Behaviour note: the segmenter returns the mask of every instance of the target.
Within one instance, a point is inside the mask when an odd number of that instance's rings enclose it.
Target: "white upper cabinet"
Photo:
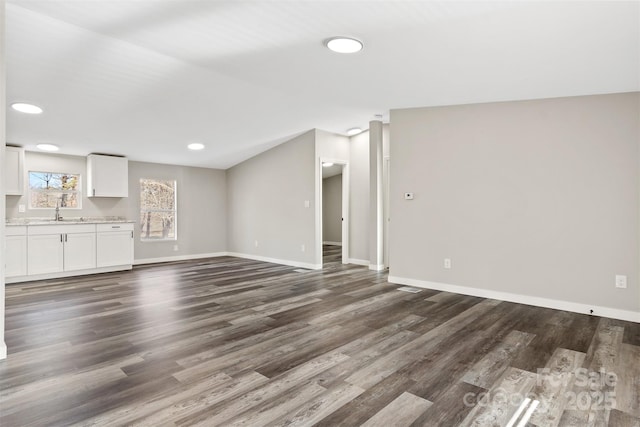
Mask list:
[[[4,175],[5,181],[5,195],[22,195],[24,186],[24,149],[19,147],[6,146],[5,155]]]
[[[87,193],[88,197],[128,197],[128,158],[105,155],[91,154],[87,156]]]

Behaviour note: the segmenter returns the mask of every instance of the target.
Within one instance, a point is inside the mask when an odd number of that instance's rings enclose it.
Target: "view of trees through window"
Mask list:
[[[151,179],[140,179],[140,213],[141,217],[140,224],[141,240],[176,240],[176,181],[159,180]]]
[[[29,190],[30,208],[34,209],[45,208],[56,208],[56,206],[63,208],[80,208],[81,201],[80,188],[80,175],[76,174],[45,172],[29,172]]]

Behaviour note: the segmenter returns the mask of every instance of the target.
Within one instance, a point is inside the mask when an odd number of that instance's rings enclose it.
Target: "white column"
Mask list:
[[[370,121],[369,132],[370,187],[370,199],[369,244],[369,268],[373,270],[384,270],[383,249],[384,202],[383,195],[383,126],[382,121]]]

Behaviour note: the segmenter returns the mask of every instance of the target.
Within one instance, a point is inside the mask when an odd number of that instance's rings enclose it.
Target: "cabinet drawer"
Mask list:
[[[8,236],[26,236],[27,234],[27,226],[6,226],[5,229],[5,235]]]
[[[122,231],[134,231],[134,223],[108,223],[106,224],[97,224],[97,232]]]
[[[28,235],[66,234],[83,233],[96,232],[96,224],[81,224],[79,225],[37,225],[28,227]]]

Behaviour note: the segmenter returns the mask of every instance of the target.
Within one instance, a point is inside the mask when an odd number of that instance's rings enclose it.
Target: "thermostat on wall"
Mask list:
[[[407,200],[413,200],[414,198],[414,193],[410,192],[406,192],[405,194],[404,192],[404,199]]]

